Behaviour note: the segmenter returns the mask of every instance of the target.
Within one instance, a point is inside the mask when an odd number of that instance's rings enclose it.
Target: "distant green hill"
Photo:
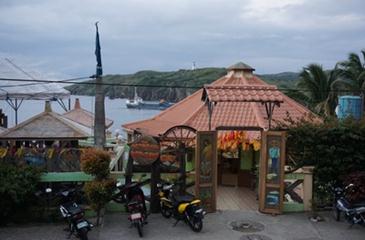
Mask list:
[[[181,70],[168,72],[148,71],[139,71],[134,74],[120,75],[108,75],[103,78],[104,83],[147,85],[172,86],[194,86],[199,87],[212,82],[226,74],[227,70],[224,68],[200,68],[202,69],[190,70]],[[196,89],[171,88],[153,87],[138,87],[138,95],[145,100],[158,100],[163,99],[174,102],[178,101],[193,93]],[[275,84],[279,87],[292,87],[296,82],[298,77],[298,73],[286,72],[285,73],[260,75],[261,78],[271,84]],[[132,98],[134,94],[134,87],[114,86],[105,86],[105,94],[111,98]],[[66,87],[73,95],[94,95],[94,88],[89,85],[73,85]]]

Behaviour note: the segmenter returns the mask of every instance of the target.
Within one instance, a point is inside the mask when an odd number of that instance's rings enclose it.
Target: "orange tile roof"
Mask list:
[[[205,85],[202,99],[203,101],[207,100],[211,102],[279,102],[277,103],[283,102],[283,98],[281,93],[278,90],[276,86],[270,85],[265,86],[261,85],[221,85],[217,86],[211,85]]]
[[[152,118],[122,125],[127,131],[131,131],[136,130],[152,136],[157,136],[161,135],[170,128],[177,125],[187,125],[200,131],[209,130],[208,122],[208,108],[202,100],[203,89],[201,89]],[[244,90],[239,94],[248,94],[253,100],[261,93],[270,99],[281,100],[280,107],[276,107],[273,113],[273,126],[278,121],[283,121],[289,116],[295,120],[312,116],[316,120],[320,121],[319,117],[315,115],[308,109],[285,95],[279,91],[271,91],[271,94],[257,90],[259,88],[273,88],[273,86],[268,84],[250,72],[231,69],[226,75],[207,86],[217,91],[212,96],[220,96],[220,89],[237,87]],[[218,102],[214,105],[211,122],[212,129],[228,127],[237,128],[242,128],[246,127],[262,129],[267,129],[269,125],[264,105],[258,102],[232,102],[235,100],[241,100],[248,97],[239,95],[231,96],[228,89],[222,96],[232,101]],[[256,88],[255,93],[245,92],[250,86]]]

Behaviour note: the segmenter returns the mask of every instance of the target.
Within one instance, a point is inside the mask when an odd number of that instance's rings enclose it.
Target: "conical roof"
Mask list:
[[[75,101],[75,105],[73,109],[63,114],[63,118],[64,117],[80,124],[86,127],[93,129],[94,125],[94,114],[82,108],[79,100],[78,97]],[[113,124],[112,120],[106,118],[105,121],[105,127],[108,128]]]
[[[154,136],[162,135],[165,131],[172,127],[179,125],[186,125],[194,128],[199,131],[204,131],[209,130],[209,118],[207,106],[202,100],[203,93],[203,89],[201,89],[152,118],[140,121],[124,124],[123,127],[128,131],[136,130],[143,133]],[[225,102],[216,102],[213,110],[211,122],[213,130],[221,128],[241,128],[268,129],[269,124],[264,104],[257,102],[245,101],[247,102],[227,101]],[[275,122],[285,121],[289,115],[294,120],[298,120],[302,118],[312,119],[320,121],[321,120],[308,109],[276,89],[274,99],[280,99],[280,107],[276,107],[273,113],[272,119],[272,126],[275,126]],[[243,87],[245,91],[253,85],[256,92],[250,93],[250,97],[255,98],[256,93],[260,99],[261,92],[256,90],[260,87],[263,88],[276,88],[276,86],[270,85],[265,82],[258,77],[245,71],[229,71],[226,75],[213,82],[210,86],[217,87],[222,86]]]
[[[58,140],[65,139],[69,140],[86,139],[90,135],[78,128],[76,122],[75,124],[70,121],[65,119],[59,114],[51,111],[49,102],[46,104],[45,111],[35,116],[0,134],[0,139],[32,140]]]
[[[229,67],[228,66],[228,70],[242,70],[251,71],[255,71],[255,69],[250,66],[249,65],[242,62],[237,62],[236,64],[232,65]]]

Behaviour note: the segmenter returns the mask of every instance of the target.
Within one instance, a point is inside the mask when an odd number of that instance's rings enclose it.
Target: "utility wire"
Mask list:
[[[77,85],[96,85],[109,86],[132,87],[136,87],[159,88],[168,88],[195,89],[199,89],[205,86],[191,86],[169,85],[154,85],[142,84],[120,83],[97,83],[92,81],[77,82],[76,80],[94,79],[92,75],[91,77],[82,77],[67,79],[56,81],[52,80],[30,79],[24,79],[4,78],[0,78],[0,81],[4,81],[25,82],[34,82],[31,84],[50,83],[58,83],[69,84],[71,83]],[[312,92],[312,90],[305,89],[283,88],[277,88],[275,89],[261,89],[264,91],[289,91],[308,92]],[[337,89],[339,90],[317,91],[313,92],[361,92],[361,90],[354,91],[352,90],[347,90],[343,89],[343,90]],[[7,87],[22,86],[20,85],[14,85],[10,86],[0,86],[3,88]]]

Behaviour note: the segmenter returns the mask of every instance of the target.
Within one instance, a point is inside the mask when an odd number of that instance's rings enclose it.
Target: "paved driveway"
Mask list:
[[[310,222],[306,214],[288,214],[274,217],[256,212],[225,211],[212,214],[208,214],[204,220],[204,225],[202,233],[195,233],[191,231],[187,225],[181,222],[175,227],[173,227],[174,219],[164,219],[160,214],[154,214],[149,217],[149,224],[144,227],[144,239],[154,239],[158,240],[171,239],[197,239],[202,240],[206,239],[241,240],[247,239],[264,240],[316,240],[320,239],[339,240],[347,239],[356,240],[365,240],[365,227],[359,226],[355,226],[350,229],[348,224],[344,222],[336,222],[332,220],[330,213],[322,213],[326,221],[317,223]],[[43,224],[41,225],[34,225],[0,228],[0,240],[47,239],[65,239],[66,234],[63,230],[64,224]],[[89,240],[138,239],[139,239],[136,228],[130,228],[126,215],[120,214],[108,214],[105,218],[103,226],[89,233]],[[231,221],[236,221],[242,223],[250,223],[251,226],[260,226],[261,231],[253,232],[246,225],[241,229],[245,232],[234,231],[230,226]]]

